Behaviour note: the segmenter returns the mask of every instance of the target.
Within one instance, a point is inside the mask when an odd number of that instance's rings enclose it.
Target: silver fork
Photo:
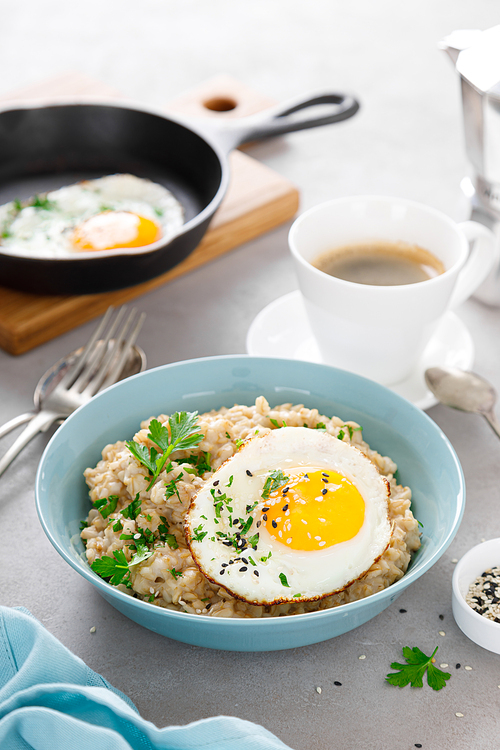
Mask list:
[[[103,390],[117,381],[142,326],[145,316],[144,312],[138,316],[135,308],[129,313],[118,332],[127,308],[123,305],[112,320],[114,309],[110,307],[80,354],[51,392],[45,397],[43,407],[35,416],[0,460],[0,476],[26,444],[39,432],[44,432],[59,419],[64,419],[79,407],[88,401],[99,391]],[[105,336],[100,338],[108,325],[110,324]]]

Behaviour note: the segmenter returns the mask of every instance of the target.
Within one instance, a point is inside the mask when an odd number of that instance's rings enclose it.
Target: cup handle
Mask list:
[[[490,271],[496,259],[496,240],[494,234],[482,224],[472,221],[467,221],[458,224],[458,228],[464,233],[471,247],[468,257],[459,274],[450,302],[450,307],[456,307],[469,298],[485,279]]]

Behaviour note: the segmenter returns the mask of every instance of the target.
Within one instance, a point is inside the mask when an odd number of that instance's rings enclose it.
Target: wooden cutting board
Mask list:
[[[291,219],[297,211],[299,200],[298,189],[287,180],[240,150],[234,150],[229,157],[231,176],[229,189],[202,242],[182,263],[161,276],[134,287],[107,293],[77,296],[49,296],[29,294],[0,286],[0,347],[12,354],[19,355],[100,315],[111,305],[120,305],[162,285],[204,264]],[[218,76],[168,103],[164,110],[194,117],[231,118],[250,115],[275,103],[229,76]],[[115,90],[82,74],[72,72],[2,97],[1,101],[106,97],[123,98]]]

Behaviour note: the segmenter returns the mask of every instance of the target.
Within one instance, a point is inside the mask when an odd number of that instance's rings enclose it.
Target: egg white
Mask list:
[[[14,201],[0,206],[0,252],[12,255],[41,258],[58,258],[84,254],[74,248],[71,239],[75,228],[88,219],[110,209],[133,213],[155,222],[161,228],[161,241],[169,240],[184,224],[184,211],[180,202],[164,187],[151,181],[128,174],[115,174],[92,180],[85,181],[44,194],[51,207],[47,210],[32,205],[33,199],[23,202],[20,212]],[[93,256],[96,251],[90,251]]]
[[[343,589],[364,574],[383,553],[391,539],[391,527],[388,517],[389,484],[371,461],[358,449],[322,431],[296,427],[283,427],[253,438],[242,446],[237,454],[224,463],[192,500],[185,522],[186,537],[194,559],[206,577],[223,587],[234,596],[250,603],[262,605],[320,599]],[[360,492],[365,504],[364,520],[359,531],[352,539],[315,551],[295,550],[272,538],[262,521],[262,510],[269,502],[261,497],[265,481],[271,471],[281,469],[284,473],[299,468],[333,470],[350,480]],[[252,515],[252,523],[242,536],[245,541],[243,549],[234,535],[242,525],[230,526],[230,520],[241,519],[246,522]]]

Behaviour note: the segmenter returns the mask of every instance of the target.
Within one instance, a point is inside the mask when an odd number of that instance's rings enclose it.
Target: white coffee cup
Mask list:
[[[336,199],[307,210],[292,225],[289,235],[289,245],[310,324],[325,363],[362,375],[386,385],[397,383],[411,374],[444,314],[467,299],[486,277],[495,259],[496,252],[494,235],[482,225],[471,221],[457,224],[446,215],[432,208],[405,199],[375,196],[355,196]],[[377,286],[351,282],[329,275],[312,265],[319,255],[336,248],[373,240],[409,243],[426,249],[444,264],[445,271],[425,281],[395,286]]]

